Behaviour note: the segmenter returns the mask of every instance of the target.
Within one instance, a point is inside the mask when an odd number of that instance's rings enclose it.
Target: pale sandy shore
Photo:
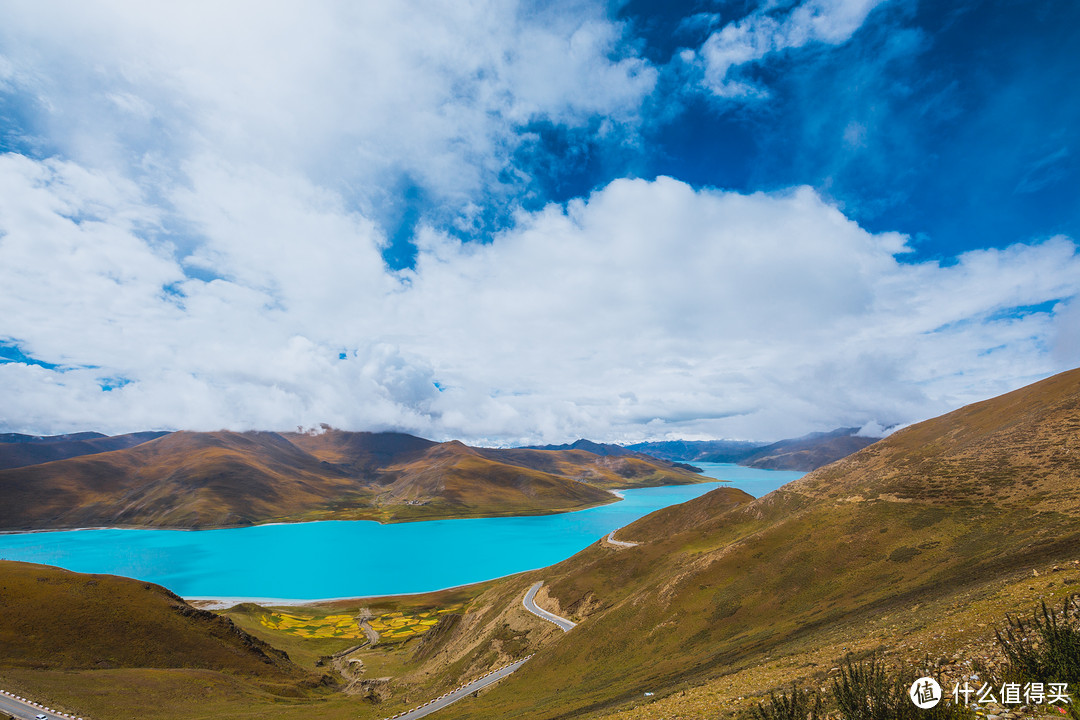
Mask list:
[[[265,607],[302,606],[316,605],[353,600],[358,601],[362,598],[346,597],[314,599],[257,598],[253,597],[186,597],[185,601],[194,607],[210,610],[220,610],[227,609],[242,603],[252,603]]]

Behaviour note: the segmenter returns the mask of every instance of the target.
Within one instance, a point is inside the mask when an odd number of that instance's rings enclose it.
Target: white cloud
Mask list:
[[[526,10],[525,3],[481,0],[434,5],[414,2],[358,3],[343,0],[304,4],[255,2],[159,4],[109,0],[65,7],[64,12],[28,2],[6,5],[0,25],[0,80],[20,86],[49,144],[71,159],[96,166],[140,170],[143,182],[186,183],[185,163],[207,155],[235,167],[258,166],[334,188],[371,217],[396,203],[399,182],[416,182],[443,205],[461,213],[480,192],[497,191],[519,140],[517,126],[540,117],[577,127],[597,115],[632,125],[641,102],[654,86],[656,71],[639,57],[616,55],[624,27],[605,19],[602,8],[578,3],[572,12]],[[165,178],[145,172],[148,164]]]
[[[867,233],[807,187],[770,195],[697,190],[670,178],[615,181],[589,198],[519,216],[517,224],[485,245],[466,244],[426,228],[416,269],[401,276],[387,272],[378,258],[379,233],[331,192],[300,179],[202,162],[188,170],[194,182],[173,203],[202,241],[192,259],[212,268],[217,279],[193,280],[157,237],[155,207],[130,183],[68,163],[6,155],[0,161],[0,308],[4,335],[39,360],[64,366],[55,370],[13,363],[0,366],[1,426],[17,430],[312,427],[321,422],[354,429],[400,428],[431,436],[497,441],[564,440],[582,435],[611,440],[670,435],[776,437],[844,424],[889,425],[915,420],[1019,385],[1064,367],[1049,346],[1068,324],[1068,311],[1022,312],[1013,309],[1073,297],[1080,291],[1080,262],[1073,241],[1063,238],[961,255],[953,265],[903,263],[904,237]]]
[[[729,98],[751,98],[766,95],[767,91],[750,81],[731,77],[732,71],[746,64],[763,59],[771,53],[801,47],[813,43],[837,45],[847,42],[874,8],[886,0],[807,0],[791,9],[778,12],[767,4],[755,12],[712,33],[698,51],[704,69],[704,81],[707,88],[717,96]]]

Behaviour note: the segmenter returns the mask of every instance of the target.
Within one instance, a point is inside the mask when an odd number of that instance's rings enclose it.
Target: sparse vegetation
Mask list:
[[[840,677],[832,682],[832,700],[845,720],[956,720],[975,717],[974,712],[965,707],[955,705],[944,699],[933,708],[921,709],[914,704],[907,694],[912,684],[923,673],[907,666],[900,666],[891,670],[885,662],[876,657],[855,663],[850,658],[843,663],[840,669]]]
[[[1017,616],[1007,615],[1005,628],[996,631],[996,638],[1008,661],[1006,678],[1014,682],[1067,683],[1071,693],[1070,715],[1074,718],[1080,718],[1077,708],[1080,703],[1080,595],[1074,594],[1064,598],[1060,612],[1043,601],[1038,609],[1033,612],[1031,620],[1025,620]]]
[[[889,667],[885,661],[875,656],[859,662],[849,658],[841,664],[839,677],[834,679],[829,692],[821,693],[792,686],[790,692],[770,693],[767,702],[756,704],[750,711],[754,720],[815,720],[826,717],[826,709],[830,710],[828,717],[838,717],[845,720],[959,720],[976,717],[973,711],[965,707],[957,706],[945,700],[933,708],[920,710],[907,695],[911,685],[923,672],[907,666]]]
[[[1076,683],[1080,682],[1080,595],[1071,595],[1064,600],[1061,611],[1055,610],[1044,601],[1029,621],[1010,615],[1006,617],[1007,626],[995,634],[1010,664],[1010,671],[1017,679]]]
[[[754,720],[818,720],[823,710],[821,697],[818,693],[808,690],[803,690],[793,686],[790,692],[770,693],[768,702],[764,704],[759,703],[751,710]]]

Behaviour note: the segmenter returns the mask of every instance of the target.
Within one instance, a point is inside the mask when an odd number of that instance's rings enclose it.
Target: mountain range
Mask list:
[[[96,526],[135,526],[193,528],[237,526],[263,522],[327,519],[373,519],[385,521],[561,512],[616,501],[611,489],[701,482],[701,476],[669,462],[644,456],[608,457],[577,450],[559,451],[471,448],[459,442],[438,443],[401,433],[358,433],[330,430],[319,433],[227,432],[175,432],[155,437],[142,434],[112,438],[72,438],[50,442],[19,442],[0,444],[10,459],[23,447],[61,448],[66,453],[89,445],[93,454],[0,470],[0,529],[70,528]],[[121,449],[100,451],[105,441],[114,441]]]
[[[724,440],[696,441],[655,441],[629,445],[624,448],[671,461],[732,463],[760,469],[789,470],[808,472],[833,462],[876,442],[879,438],[865,437],[858,434],[859,428],[845,427],[826,432],[814,432],[798,438],[781,440],[770,444],[746,441]]]

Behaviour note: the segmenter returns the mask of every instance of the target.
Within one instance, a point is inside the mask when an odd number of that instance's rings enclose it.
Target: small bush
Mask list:
[[[905,717],[903,704],[914,707],[906,695],[906,687],[900,687],[903,683],[900,675],[890,680],[885,664],[876,658],[857,663],[847,660],[842,664],[840,677],[833,680],[832,695],[845,720],[892,720]]]
[[[996,631],[997,640],[1009,661],[1010,673],[1019,680],[1050,682],[1080,683],[1080,596],[1074,595],[1066,598],[1060,613],[1043,602],[1040,609],[1034,612],[1032,620],[1027,622],[1017,617],[1006,615],[1008,625],[1003,631]]]
[[[1002,630],[995,631],[996,637],[1009,663],[1007,674],[1011,680],[1022,682],[1067,682],[1072,692],[1068,710],[1071,718],[1080,720],[1080,595],[1073,595],[1065,599],[1060,613],[1043,602],[1029,622],[1006,614],[1007,626]]]
[[[885,663],[875,658],[854,664],[850,659],[841,664],[841,676],[833,681],[832,690],[833,700],[844,720],[957,720],[976,717],[972,711],[944,700],[932,709],[920,709],[910,699],[908,692],[917,675],[914,669],[901,667],[891,674]]]
[[[752,710],[752,717],[756,720],[818,720],[822,711],[822,699],[816,692],[799,690],[794,685],[789,693],[770,694],[768,703],[764,705],[759,703]]]

